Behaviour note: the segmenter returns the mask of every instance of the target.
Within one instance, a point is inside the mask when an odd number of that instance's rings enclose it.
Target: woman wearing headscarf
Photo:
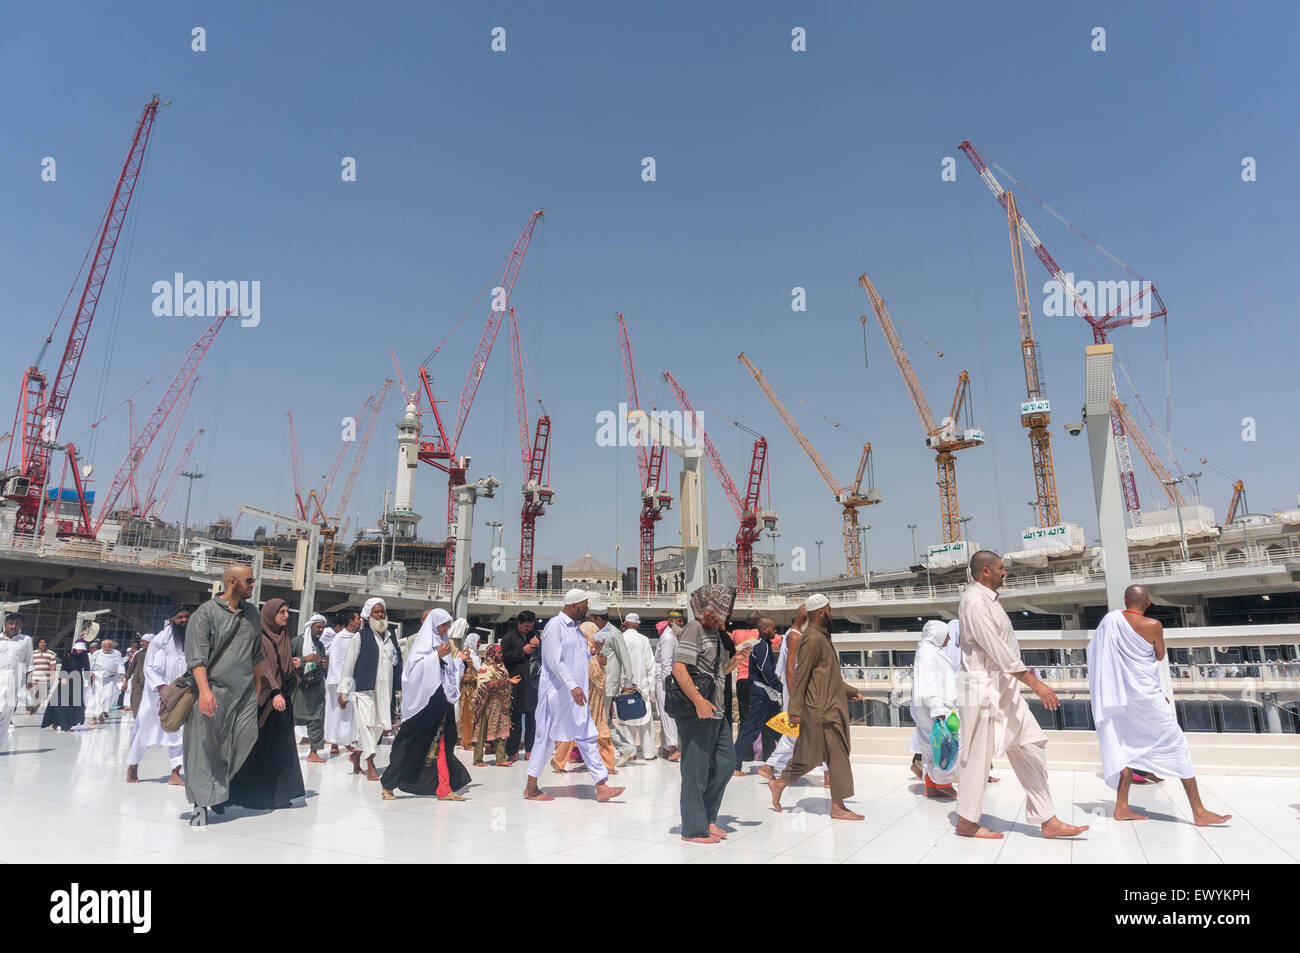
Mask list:
[[[465,800],[456,791],[469,783],[469,773],[454,755],[457,727],[454,705],[459,694],[464,662],[455,655],[451,639],[457,630],[462,633],[468,628],[465,620],[452,621],[450,614],[439,608],[429,612],[409,647],[402,674],[403,706],[401,724],[392,746],[389,764],[380,779],[383,800],[393,800],[398,789],[417,795],[436,796],[441,800]]]
[[[682,839],[692,843],[717,843],[728,835],[715,823],[725,790],[736,763],[730,725],[723,713],[726,678],[748,651],[737,653],[725,626],[735,601],[736,588],[712,583],[690,593],[689,603],[694,618],[683,628],[674,657],[672,677],[695,709],[677,719],[682,754],[680,807]],[[702,695],[693,680],[703,675],[705,691]]]
[[[935,764],[933,757],[932,735],[935,719],[946,719],[957,707],[957,674],[946,648],[952,637],[947,623],[939,620],[929,620],[923,627],[913,664],[911,712],[915,727],[911,750],[921,758],[926,797],[955,797],[952,781],[957,769],[957,758],[945,769]]]
[[[292,656],[288,605],[283,599],[275,598],[268,601],[260,610],[262,661],[253,667],[253,681],[258,703],[258,740],[239,770],[230,780],[230,797],[221,807],[237,805],[255,809],[273,809],[287,807],[294,798],[304,797],[305,791],[295,740],[294,719],[291,699],[297,679],[296,672],[301,660]]]
[[[64,659],[55,689],[42,721],[42,728],[52,726],[57,731],[69,731],[85,722],[85,692],[88,682],[90,667],[86,642],[79,638],[74,642],[73,648]]]
[[[494,742],[497,767],[504,767],[514,763],[506,754],[506,741],[511,731],[511,708],[514,685],[521,681],[521,676],[510,676],[502,661],[502,647],[498,644],[488,645],[484,653],[484,663],[478,672],[476,688],[470,705],[477,738],[474,750],[474,766],[483,766],[486,743]]]
[[[461,747],[466,750],[474,750],[475,724],[473,701],[475,697],[478,683],[478,673],[483,663],[477,652],[479,637],[477,632],[468,632],[463,638],[461,656],[464,666],[464,671],[461,677],[459,710],[460,736]]]
[[[587,698],[605,698],[607,656],[602,652],[603,640],[599,636],[604,631],[593,622],[582,622],[579,628],[587,640],[591,658],[588,669],[588,680]],[[608,719],[608,705],[593,705],[591,709],[592,720],[597,730],[597,746],[608,773],[612,775],[616,774],[616,754]],[[574,741],[565,741],[557,744],[552,761],[552,769],[558,773],[567,773],[567,765],[575,751]]]

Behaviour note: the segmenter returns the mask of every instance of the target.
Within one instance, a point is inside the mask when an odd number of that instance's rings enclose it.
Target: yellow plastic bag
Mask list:
[[[767,721],[766,726],[781,734],[793,738],[798,738],[799,734],[799,727],[790,725],[788,712],[782,711]]]

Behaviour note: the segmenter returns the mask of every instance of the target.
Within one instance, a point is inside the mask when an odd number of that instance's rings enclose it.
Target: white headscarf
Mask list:
[[[303,631],[302,655],[303,657],[314,654],[320,655],[320,653],[315,644],[312,634],[312,629],[315,623],[327,621],[323,615],[317,613],[312,615],[306,624]]]
[[[382,606],[386,609],[386,603],[382,598],[376,597],[372,597],[366,601],[360,614],[365,621],[370,619],[372,609],[377,605]]]
[[[455,668],[455,683],[458,690],[463,663],[451,656],[444,660],[437,658],[436,649],[448,638],[437,633],[440,626],[451,622],[451,614],[440,608],[434,608],[425,619],[419,631],[409,646],[402,673],[403,719],[407,720],[414,717],[425,708],[440,688],[447,690],[447,672]],[[448,701],[455,700],[448,694]]]
[[[476,670],[482,668],[482,661],[477,648],[481,636],[476,632],[471,632],[467,634],[463,634],[464,641],[463,646],[469,653],[473,664]],[[458,619],[453,625],[453,631],[460,623],[465,621]],[[466,628],[468,628],[468,624],[466,621]]]
[[[948,633],[951,637],[945,650],[955,670],[961,671],[960,626],[958,619],[952,619],[947,624]]]
[[[942,645],[949,635],[948,624],[940,620],[929,620],[923,627],[913,665],[912,706],[913,719],[916,724],[928,726],[933,719],[945,716],[957,706],[956,674]]]

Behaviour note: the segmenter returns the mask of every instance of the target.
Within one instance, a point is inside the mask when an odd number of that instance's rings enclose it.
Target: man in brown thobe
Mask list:
[[[863,815],[848,810],[843,801],[855,792],[849,756],[849,701],[862,701],[860,693],[843,682],[839,662],[830,637],[831,612],[828,597],[815,593],[807,601],[808,622],[798,646],[798,661],[790,688],[789,713],[790,724],[800,727],[791,761],[779,777],[770,782],[773,808],[781,811],[780,797],[786,787],[822,763],[826,763],[831,789],[831,818],[846,820],[864,820]]]
[[[141,641],[140,645],[128,666],[125,675],[129,692],[129,709],[137,719],[143,693],[144,683],[144,663],[150,641],[150,636],[144,636]]]

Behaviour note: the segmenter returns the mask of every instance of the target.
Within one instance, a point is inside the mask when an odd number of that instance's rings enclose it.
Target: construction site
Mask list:
[[[158,628],[169,605],[198,602],[215,591],[222,568],[238,560],[255,566],[261,598],[284,596],[302,613],[339,610],[379,593],[407,625],[431,605],[444,605],[492,633],[525,608],[549,614],[570,583],[608,592],[620,610],[659,619],[705,581],[736,586],[738,614],[759,611],[787,623],[805,594],[822,590],[835,600],[842,660],[856,671],[905,669],[910,637],[928,617],[952,618],[976,543],[958,493],[957,456],[976,469],[990,433],[1023,430],[1030,446],[1017,482],[1032,488],[1031,520],[1004,557],[1019,628],[1044,634],[1043,664],[1077,664],[1086,631],[1106,612],[1104,546],[1084,528],[1091,502],[1058,496],[1052,424],[1071,436],[1085,429],[1052,405],[1023,251],[1027,245],[1098,347],[1134,321],[1170,323],[1157,288],[1122,262],[1139,291],[1100,315],[1042,242],[984,156],[967,140],[957,147],[996,201],[981,209],[1004,224],[1008,308],[999,320],[1017,333],[1024,394],[1017,412],[977,423],[971,373],[960,369],[950,405],[936,415],[899,331],[900,323],[940,359],[944,353],[885,304],[889,275],[861,273],[857,280],[901,380],[890,410],[916,414],[915,449],[934,454],[938,539],[918,541],[911,522],[911,558],[869,565],[869,513],[888,513],[890,488],[875,484],[879,450],[863,439],[852,481],[838,478],[782,396],[786,386],[741,351],[736,366],[774,413],[752,412],[748,424],[693,400],[670,366],[647,374],[635,354],[633,321],[611,309],[608,335],[620,356],[622,410],[636,464],[636,490],[620,510],[635,529],[637,558],[616,566],[592,557],[535,555],[555,519],[581,520],[601,546],[616,530],[589,522],[583,485],[554,486],[552,426],[512,297],[545,210],[532,210],[485,290],[414,369],[388,349],[392,373],[374,382],[334,445],[308,450],[322,465],[303,473],[298,432],[310,405],[284,408],[290,499],[275,498],[257,481],[240,487],[238,508],[198,527],[190,523],[194,484],[208,477],[196,452],[205,434],[188,411],[212,343],[244,317],[235,307],[222,310],[180,358],[157,403],[137,425],[136,401],[162,370],[93,423],[126,417],[130,446],[106,482],[62,425],[86,384],[76,384],[142,174],[155,122],[168,104],[154,96],[138,115],[107,207],[63,311],[20,383],[0,486],[0,600],[25,610],[29,631],[64,649],[88,618],[107,636],[129,643]],[[1186,666],[1300,662],[1300,508],[1251,514],[1241,476],[1200,457],[1232,490],[1222,520],[1200,498],[1201,471],[1182,471],[1171,435],[1160,429],[1125,369],[1132,398],[1122,401],[1114,384],[1106,397],[1130,575],[1158,583],[1157,615],[1190,640],[1174,652]],[[784,464],[840,513],[841,537],[810,565],[783,567],[769,438],[757,428],[784,427],[800,452]],[[470,428],[470,415],[503,329],[508,342],[515,426]],[[1269,703],[1246,702],[1253,731],[1298,731],[1296,679]],[[516,435],[519,469],[495,476],[472,464],[471,446]],[[393,461],[380,506],[355,494],[369,454]],[[900,727],[899,696],[886,691],[855,713],[862,725]],[[475,504],[496,499],[510,519],[486,520],[491,556],[474,560]],[[439,357],[452,335],[473,313],[486,314],[473,352]],[[730,504],[713,517],[725,526],[725,545],[711,539],[704,499],[711,483]],[[866,355],[873,322],[866,314],[842,320],[843,347],[852,347],[858,326]],[[730,470],[714,439],[723,430],[740,438],[744,454]],[[1140,500],[1136,467],[1144,467],[1161,490],[1158,501]],[[900,463],[910,480],[928,478],[920,451]],[[676,408],[648,399],[647,382],[665,385]],[[452,398],[439,398],[434,371],[460,388]],[[1221,731],[1235,717],[1213,711],[1201,719]],[[555,420],[556,431],[578,425],[571,417]],[[830,407],[800,410],[830,420]]]

